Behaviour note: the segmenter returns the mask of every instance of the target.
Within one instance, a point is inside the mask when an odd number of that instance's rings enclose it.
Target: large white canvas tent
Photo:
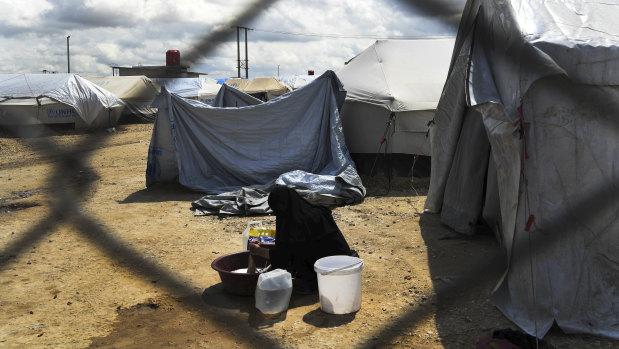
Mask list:
[[[430,144],[426,136],[428,129],[428,123],[433,117],[446,78],[454,42],[454,38],[433,38],[416,40],[379,40],[349,61],[337,74],[347,91],[346,102],[342,111],[342,119],[347,145],[352,153],[377,153],[387,130],[389,153],[430,155]],[[386,130],[393,112],[394,120]]]
[[[110,92],[74,74],[2,74],[0,78],[0,125],[18,125],[55,124],[59,123],[74,124],[76,128],[103,128],[115,126],[124,108],[124,103]]]
[[[85,79],[101,87],[110,92],[119,98],[124,102],[126,107],[123,111],[123,115],[127,115],[132,114],[143,120],[154,120],[157,112],[156,108],[152,108],[151,105],[154,99],[159,93],[160,87],[156,86],[150,79],[145,76],[109,76],[105,77],[85,77]]]
[[[292,90],[288,85],[272,77],[265,77],[263,78],[248,78],[250,79],[232,78],[228,79],[224,84],[228,85],[262,100],[267,101],[289,92]]]
[[[493,303],[510,319],[530,334],[543,337],[555,321],[564,331],[594,334],[619,339],[619,118],[619,4],[605,1],[470,0],[466,6],[458,34],[449,74],[431,130],[432,148],[432,172],[426,211],[441,212],[441,221],[460,232],[471,235],[480,216],[495,231],[507,256],[508,268],[492,297]]]
[[[339,111],[346,94],[334,73],[329,71],[305,87],[265,103],[238,108],[215,108],[196,101],[184,99],[163,89],[155,104],[159,109],[159,115],[155,123],[149,152],[146,179],[147,186],[159,183],[178,183],[194,190],[211,194],[193,203],[197,213],[208,214],[218,213],[235,214],[268,213],[267,195],[275,184],[294,186],[305,197],[314,202],[327,205],[353,204],[362,201],[365,195],[365,190],[346,149],[339,117]]]

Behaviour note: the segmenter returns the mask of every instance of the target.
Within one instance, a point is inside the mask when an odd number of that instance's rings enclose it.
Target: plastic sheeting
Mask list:
[[[212,102],[212,106],[217,107],[223,108],[230,107],[242,107],[246,106],[260,104],[264,102],[250,95],[225,84],[221,86],[219,91]]]
[[[433,117],[448,73],[450,55],[454,45],[455,38],[432,38],[415,40],[379,40],[352,59],[337,73],[348,93],[342,113],[342,120],[347,143],[352,153],[377,153],[386,133],[388,142],[383,146],[388,146],[387,153],[430,155],[430,143],[427,137],[428,123]],[[389,124],[391,112],[395,113],[395,120]]]
[[[236,214],[265,213],[270,212],[266,203],[267,195],[274,184],[293,186],[308,200],[329,206],[360,203],[365,195],[365,190],[345,146],[339,115],[339,108],[343,103],[346,93],[334,73],[329,71],[305,87],[266,103],[238,108],[216,108],[171,94],[164,89],[156,101],[160,114],[155,123],[149,152],[146,176],[147,187],[157,183],[179,183],[194,190],[210,194],[195,202],[196,214],[213,214],[217,213]]]
[[[566,332],[588,333],[619,339],[619,259],[619,182],[619,158],[617,114],[619,103],[619,4],[599,1],[512,1],[472,0],[467,3],[459,30],[450,70],[431,130],[432,150],[432,176],[425,211],[441,212],[441,220],[464,234],[472,218],[482,217],[497,234],[508,259],[508,268],[492,297],[492,302],[509,318],[530,334],[543,337],[555,321]],[[482,196],[478,185],[469,187],[470,183],[484,181],[483,176],[488,176],[484,207],[470,204]],[[475,115],[471,109],[476,111],[483,127],[482,132],[466,119]],[[483,143],[490,142],[490,157]],[[463,142],[471,142],[464,152]]]
[[[74,74],[6,74],[0,76],[0,105],[7,104],[14,104],[15,100],[20,100],[15,104],[22,105],[40,105],[41,99],[48,98],[67,105],[74,109],[80,120],[79,124],[88,127],[105,126],[110,127],[116,124],[124,103],[110,92]],[[99,118],[104,120],[100,122],[94,122]],[[31,116],[36,119],[36,114]]]

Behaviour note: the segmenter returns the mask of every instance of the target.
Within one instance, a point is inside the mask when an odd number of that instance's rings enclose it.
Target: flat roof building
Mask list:
[[[113,76],[130,76],[143,75],[149,78],[196,78],[202,75],[207,75],[206,73],[192,72],[188,70],[190,66],[181,65],[180,58],[180,52],[177,50],[168,50],[166,53],[166,66],[145,66],[141,65],[129,67],[125,67],[113,66]]]

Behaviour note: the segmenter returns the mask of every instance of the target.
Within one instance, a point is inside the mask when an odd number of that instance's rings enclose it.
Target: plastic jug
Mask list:
[[[279,269],[272,270],[274,271],[261,274],[258,279],[255,292],[255,302],[256,306],[262,313],[269,314],[276,314],[287,310],[292,292],[292,278],[290,273],[285,270]]]
[[[248,246],[249,232],[252,227],[257,228],[264,229],[263,224],[262,226],[262,221],[252,221],[248,222],[247,227],[244,231],[242,237],[242,249],[243,251],[248,250]]]

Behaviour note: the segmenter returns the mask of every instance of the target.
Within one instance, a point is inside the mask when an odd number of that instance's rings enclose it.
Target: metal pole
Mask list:
[[[240,28],[241,27],[237,26],[237,64],[238,78],[241,78],[241,69],[240,50]]]
[[[247,27],[243,28],[245,29],[245,74],[246,78],[249,78],[248,69],[248,46],[247,48],[248,39],[247,37],[248,29]]]
[[[67,39],[67,72],[70,73],[70,66],[69,45],[69,41],[70,35],[68,35],[66,39]]]
[[[276,66],[279,68],[277,68],[277,72],[278,78],[280,73],[279,67],[280,69],[280,65]]]

